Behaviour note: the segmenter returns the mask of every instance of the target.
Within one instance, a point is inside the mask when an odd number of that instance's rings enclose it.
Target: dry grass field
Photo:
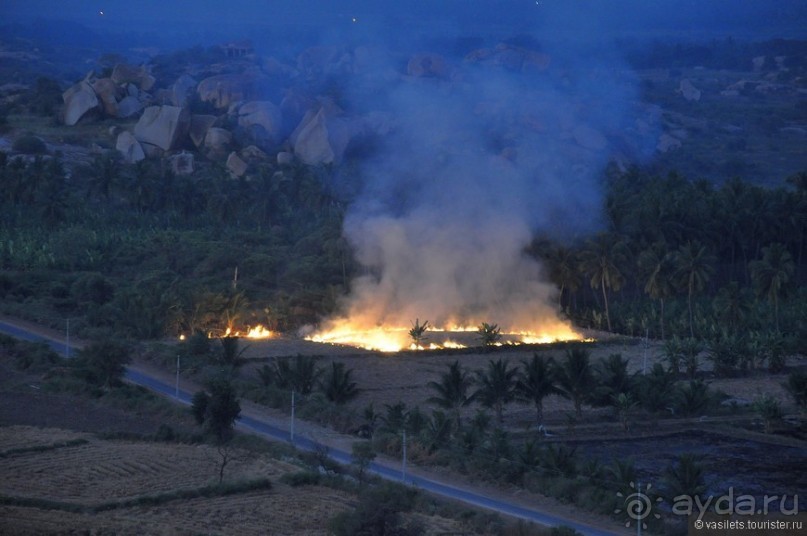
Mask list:
[[[89,530],[95,533],[142,534],[324,534],[327,521],[336,513],[347,508],[354,498],[350,493],[319,486],[292,488],[278,482],[280,475],[301,470],[297,466],[262,455],[244,451],[235,451],[226,471],[225,482],[267,477],[273,482],[273,489],[218,497],[170,501],[158,506],[120,508],[94,513],[76,513],[53,509],[11,506],[0,507],[0,534],[21,534],[67,533]],[[32,450],[7,454],[0,469],[0,495],[8,497],[40,499],[91,507],[118,500],[202,487],[216,482],[219,459],[218,451],[212,446],[102,440],[91,436],[59,429],[44,429],[22,426],[0,427],[0,444],[4,450],[43,447],[73,439],[86,439],[87,443],[44,450]]]
[[[74,512],[44,507],[0,505],[0,534],[29,535],[54,534],[180,535],[202,534],[277,535],[326,535],[329,520],[339,512],[352,508],[357,498],[350,492],[317,485],[291,487],[279,481],[282,475],[299,471],[299,466],[264,455],[235,450],[226,470],[225,482],[269,477],[273,489],[238,493],[233,495],[170,500],[158,505],[122,507],[96,512]],[[0,452],[5,456],[0,467],[0,496],[75,505],[90,509],[113,501],[203,487],[217,482],[219,454],[213,446],[156,443],[139,441],[102,440],[91,435],[60,429],[23,426],[0,427]],[[462,531],[462,525],[455,520],[413,513],[407,515],[418,520],[430,535]],[[79,439],[87,443],[60,446]]]

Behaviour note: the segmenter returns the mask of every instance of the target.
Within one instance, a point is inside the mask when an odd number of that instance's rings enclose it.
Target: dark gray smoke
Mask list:
[[[539,263],[523,252],[537,232],[563,237],[594,229],[600,220],[602,200],[602,172],[609,160],[640,157],[652,127],[643,119],[632,74],[617,57],[588,43],[576,43],[555,53],[552,46],[530,41],[527,45],[498,43],[458,58],[435,56],[425,65],[440,65],[427,77],[401,77],[386,93],[383,105],[394,121],[379,153],[362,167],[367,186],[349,210],[344,230],[367,274],[355,279],[343,313],[354,326],[408,326],[418,317],[438,326],[473,326],[483,322],[497,323],[508,331],[555,331],[560,322],[554,307],[556,290],[546,280]]]

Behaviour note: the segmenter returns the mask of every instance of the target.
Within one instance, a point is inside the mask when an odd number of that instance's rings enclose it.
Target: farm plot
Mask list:
[[[11,450],[51,446],[52,445],[82,439],[89,439],[89,434],[60,429],[53,429],[49,428],[45,429],[31,426],[10,426],[6,427],[0,427],[0,454]]]
[[[216,449],[207,445],[164,444],[91,439],[88,443],[40,452],[33,451],[12,455],[5,459],[0,472],[0,495],[45,499],[92,506],[115,500],[176,490],[197,488],[216,482],[220,458]],[[291,465],[264,457],[236,451],[232,454],[226,470],[226,479],[241,479],[272,478],[294,469]]]
[[[209,499],[201,498],[167,503],[159,506],[127,508],[93,514],[83,514],[15,507],[0,507],[0,528],[19,535],[51,533],[68,533],[72,530],[88,530],[94,533],[115,533],[119,535],[158,534],[187,535],[195,534],[292,535],[327,535],[328,520],[340,511],[348,509],[352,497],[349,493],[318,486],[294,488],[278,486],[272,490]]]

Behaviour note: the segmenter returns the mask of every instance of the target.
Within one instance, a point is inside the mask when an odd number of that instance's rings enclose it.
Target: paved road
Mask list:
[[[598,529],[536,510],[514,505],[502,500],[419,476],[407,473],[405,479],[406,483],[431,493],[510,516],[547,526],[567,525],[587,536],[608,536],[616,533]],[[131,368],[127,368],[125,379],[190,406],[192,394],[180,389],[176,398],[176,387]],[[291,438],[288,430],[279,428],[261,420],[244,415],[238,422],[239,428],[246,429],[275,440],[289,442]],[[66,355],[68,348],[64,341],[44,337],[8,323],[0,322],[0,331],[20,339],[31,341],[44,341],[62,355]],[[400,469],[374,462],[369,466],[371,471],[385,479],[401,482],[403,476]],[[314,441],[297,433],[294,439],[295,448],[312,451],[321,446]],[[351,463],[351,455],[344,451],[327,447],[328,456],[339,463],[346,464]],[[69,353],[73,355],[76,349],[72,348]]]

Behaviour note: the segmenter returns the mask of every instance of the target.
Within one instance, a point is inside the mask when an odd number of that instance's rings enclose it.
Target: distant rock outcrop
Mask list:
[[[216,108],[226,109],[236,102],[253,100],[259,97],[262,91],[268,84],[268,79],[261,74],[222,74],[209,77],[201,81],[197,86],[197,90],[200,100],[213,104]]]
[[[176,175],[189,175],[193,173],[194,169],[194,154],[184,151],[168,158],[169,164],[170,162],[172,172]]]
[[[656,148],[659,152],[664,153],[680,148],[682,144],[680,140],[677,138],[668,134],[664,133],[659,138]]]
[[[111,75],[113,82],[118,85],[124,85],[130,83],[135,84],[140,90],[149,91],[155,84],[156,80],[149,72],[145,66],[136,67],[125,64],[116,64]]]
[[[196,147],[201,147],[204,143],[208,131],[215,123],[217,119],[216,117],[211,115],[193,114],[191,117],[189,129],[189,135],[191,140]]]
[[[111,78],[101,78],[93,81],[91,85],[97,96],[103,104],[103,109],[106,114],[114,117],[118,116],[118,100],[122,95],[122,90],[113,82]]]
[[[549,67],[551,60],[550,56],[544,53],[516,46],[510,44],[500,43],[493,49],[489,49],[485,48],[476,50],[468,54],[465,59],[469,62],[488,64],[506,69],[510,71],[527,73],[544,71]]]
[[[237,153],[233,152],[227,157],[226,166],[230,173],[235,177],[239,177],[243,176],[246,172],[248,168],[248,164],[244,160],[239,157]]]
[[[187,109],[173,106],[149,106],[144,112],[134,129],[134,134],[138,141],[148,143],[167,151],[176,148],[183,138],[187,135],[190,123],[190,115]]]
[[[701,97],[701,91],[694,86],[690,79],[682,79],[680,82],[678,92],[682,95],[685,100],[690,101],[699,101]]]
[[[226,129],[215,127],[211,127],[207,131],[204,141],[204,146],[208,151],[208,156],[215,157],[217,156],[222,157],[226,154],[230,147],[232,140],[232,134]]]
[[[197,87],[197,81],[188,75],[182,74],[170,88],[170,100],[173,105],[179,107],[187,106],[190,93]]]
[[[315,46],[306,49],[299,54],[297,60],[297,70],[309,77],[311,77],[340,72],[348,72],[352,70],[352,57],[343,47],[335,46]]]
[[[117,117],[122,118],[128,118],[133,116],[142,110],[143,106],[141,102],[136,98],[132,96],[127,96],[117,103]]]
[[[116,143],[116,148],[121,154],[124,161],[128,163],[135,163],[144,159],[145,159],[145,154],[140,144],[134,136],[129,131],[123,131],[118,135]]]
[[[289,152],[282,151],[277,154],[277,161],[278,165],[285,166],[289,166],[293,164],[294,160],[294,155]]]
[[[450,73],[450,67],[444,57],[438,54],[418,54],[410,58],[407,65],[407,75],[415,77],[428,77],[447,78]]]
[[[89,82],[85,80],[78,83],[72,86],[65,91],[62,96],[65,105],[64,110],[64,125],[73,126],[89,111],[99,106],[99,101],[95,92]]]
[[[294,154],[303,162],[310,165],[327,164],[337,162],[342,158],[338,147],[339,143],[332,140],[335,129],[329,128],[329,123],[324,109],[320,109],[317,113],[305,117],[293,136],[294,140]],[[334,122],[330,121],[332,127]]]
[[[246,103],[239,108],[237,112],[238,122],[239,126],[246,129],[251,132],[253,138],[265,146],[279,144],[282,127],[282,115],[280,109],[271,102],[267,101],[252,101]]]

